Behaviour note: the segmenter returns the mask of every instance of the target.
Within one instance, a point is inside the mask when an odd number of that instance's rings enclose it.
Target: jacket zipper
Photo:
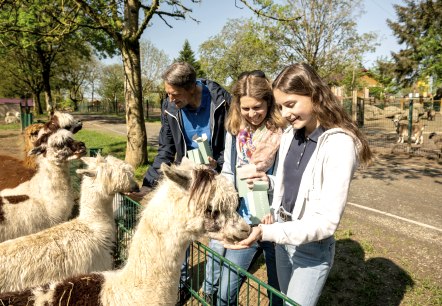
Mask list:
[[[179,121],[177,117],[166,110],[164,111],[177,121],[180,132],[183,140],[184,146],[184,156],[188,155],[187,154],[187,146],[184,136],[183,132],[179,123]]]

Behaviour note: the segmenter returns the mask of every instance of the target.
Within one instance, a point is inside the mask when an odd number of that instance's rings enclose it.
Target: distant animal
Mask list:
[[[98,156],[96,158],[88,157],[81,158],[87,165],[87,169],[78,169],[77,172],[83,175],[81,190],[80,213],[77,218],[57,225],[34,234],[13,239],[0,243],[0,292],[20,290],[48,282],[59,281],[65,278],[81,274],[112,269],[113,263],[112,253],[115,241],[115,225],[112,206],[115,194],[139,191],[138,185],[134,179],[133,167],[123,161],[111,156],[104,157]],[[51,204],[57,206],[56,202]]]
[[[408,122],[404,122],[396,119],[393,119],[393,123],[396,128],[396,131],[398,135],[398,139],[397,143],[404,143],[405,139],[408,139]],[[415,142],[415,144],[423,144],[423,132],[425,128],[425,125],[420,122],[419,123],[413,124],[412,127],[412,135],[411,140]]]
[[[429,109],[425,112],[427,112],[427,119],[428,121],[432,121],[434,120],[436,115],[436,111],[433,109]]]
[[[184,260],[186,250],[190,242],[206,235],[212,238],[232,243],[244,239],[249,235],[250,227],[237,213],[237,194],[232,184],[224,177],[216,174],[213,170],[200,168],[188,170],[179,167],[162,164],[161,169],[164,175],[148,205],[143,210],[130,246],[128,260],[122,269],[73,277],[65,280],[18,292],[0,294],[0,301],[9,306],[12,300],[14,305],[26,305],[27,301],[33,301],[35,305],[99,305],[114,306],[129,305],[134,306],[157,305],[175,306],[181,265]]]
[[[429,134],[429,140],[435,144],[438,147],[442,150],[442,134],[438,134],[435,132],[433,132]]]
[[[86,154],[86,148],[83,142],[75,141],[71,132],[63,129],[60,129],[49,137],[46,143],[31,150],[30,154],[40,155],[37,161],[39,166],[36,174],[28,181],[22,183],[17,187],[9,189],[4,189],[0,191],[0,242],[37,232],[63,222],[67,220],[71,213],[74,204],[74,200],[71,188],[69,169],[69,160],[78,159]]]
[[[20,113],[18,112],[7,112],[5,118],[5,122],[6,124],[19,123],[20,121]]]

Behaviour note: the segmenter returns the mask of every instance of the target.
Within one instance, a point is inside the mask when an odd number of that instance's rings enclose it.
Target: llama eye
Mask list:
[[[219,210],[215,210],[213,211],[209,209],[205,211],[205,217],[213,219],[217,219],[220,215],[220,214]]]

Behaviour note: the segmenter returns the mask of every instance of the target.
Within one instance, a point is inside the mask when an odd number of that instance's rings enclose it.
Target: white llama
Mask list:
[[[234,188],[223,176],[217,175],[211,170],[205,169],[184,170],[163,164],[161,168],[165,176],[147,206],[143,210],[130,246],[129,257],[124,267],[119,270],[78,276],[44,286],[17,292],[0,294],[0,302],[22,305],[32,302],[36,305],[99,305],[114,306],[129,305],[134,306],[157,305],[175,305],[181,265],[184,260],[186,249],[191,241],[199,238],[204,235],[232,243],[247,238],[251,227],[236,213],[237,201],[237,194]]]
[[[71,132],[61,129],[48,138],[47,144],[42,145],[34,148],[30,154],[34,154],[39,155],[38,160],[39,167],[37,173],[33,176],[31,180],[24,182],[17,187],[0,191],[0,242],[37,232],[67,220],[71,213],[74,203],[73,195],[71,191],[71,187],[68,162],[73,159],[77,159],[86,154],[86,149],[83,142],[75,141]]]
[[[80,213],[77,218],[31,235],[21,237],[0,243],[0,292],[24,289],[52,281],[58,281],[71,276],[98,271],[111,270],[113,265],[112,251],[115,243],[115,224],[113,216],[112,202],[116,193],[125,193],[139,190],[133,174],[133,168],[125,162],[111,156],[104,158],[100,156],[96,158],[89,157],[81,159],[88,165],[88,169],[80,169],[76,172],[83,174],[81,189]]]

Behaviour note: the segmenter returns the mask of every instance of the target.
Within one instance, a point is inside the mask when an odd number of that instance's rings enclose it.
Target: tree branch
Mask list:
[[[270,15],[267,14],[262,11],[264,11],[264,7],[260,9],[257,9],[250,5],[247,0],[238,0],[241,2],[249,9],[254,12],[257,16],[262,17],[268,18],[274,20],[284,22],[289,22],[298,20],[302,17],[300,16],[299,16],[287,19],[286,18],[282,18]],[[235,6],[238,8],[243,9],[237,5],[237,0],[235,0]]]

